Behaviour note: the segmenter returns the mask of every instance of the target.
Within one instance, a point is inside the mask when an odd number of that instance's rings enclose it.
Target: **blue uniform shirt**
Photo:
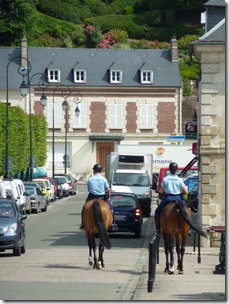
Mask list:
[[[161,184],[162,187],[164,188],[166,193],[169,194],[176,194],[178,195],[182,192],[180,191],[184,186],[185,188],[185,185],[182,179],[180,178],[175,174],[170,174],[165,177],[164,178]]]
[[[99,174],[94,174],[93,176],[88,179],[87,186],[88,192],[98,196],[103,195],[105,194],[105,190],[109,188],[108,182],[106,178]]]

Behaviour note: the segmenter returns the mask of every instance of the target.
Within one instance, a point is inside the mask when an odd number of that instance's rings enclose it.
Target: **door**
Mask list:
[[[104,174],[106,171],[106,155],[114,151],[114,142],[97,142],[97,149],[96,162],[102,165],[103,170],[102,171]]]

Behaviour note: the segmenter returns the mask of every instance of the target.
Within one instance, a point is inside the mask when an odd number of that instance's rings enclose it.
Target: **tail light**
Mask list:
[[[141,215],[141,210],[138,208],[136,208],[135,211],[135,219],[139,219]]]
[[[74,186],[73,185],[71,180],[69,183],[70,187]]]

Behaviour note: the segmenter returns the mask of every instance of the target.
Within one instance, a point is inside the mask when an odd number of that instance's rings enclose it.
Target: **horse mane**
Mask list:
[[[109,249],[111,249],[111,243],[108,235],[107,230],[105,226],[104,221],[102,214],[101,207],[98,201],[97,200],[93,202],[93,207],[95,222],[99,230],[101,240],[106,248]]]

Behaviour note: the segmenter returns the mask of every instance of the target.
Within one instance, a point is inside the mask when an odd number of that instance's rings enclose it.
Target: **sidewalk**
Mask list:
[[[172,276],[164,272],[165,266],[165,257],[162,236],[160,240],[159,259],[159,264],[156,264],[156,274],[152,292],[148,292],[148,276],[149,258],[145,263],[139,283],[134,293],[133,300],[144,301],[194,301],[226,301],[226,296],[225,292],[226,290],[225,275],[219,274],[213,274],[215,266],[219,264],[219,248],[205,248],[201,247],[200,254],[200,263],[198,263],[198,247],[195,248],[195,253],[193,250],[193,237],[191,236],[188,241],[184,258],[184,274],[179,276],[176,270]],[[177,261],[177,256],[175,251],[175,268]]]

